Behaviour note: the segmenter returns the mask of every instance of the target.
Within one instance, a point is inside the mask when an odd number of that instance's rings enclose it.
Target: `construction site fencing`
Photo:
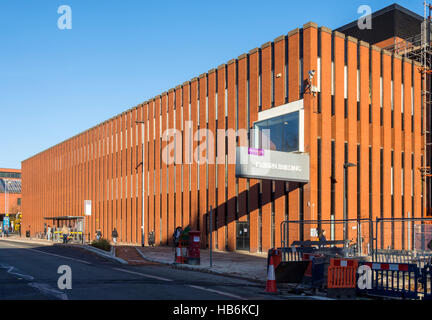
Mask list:
[[[325,238],[328,243],[319,244],[318,246],[327,246],[345,248],[346,256],[367,255],[372,251],[373,231],[373,223],[371,219],[342,219],[340,220],[286,220],[282,222],[280,226],[281,238],[281,249],[286,248],[295,247],[298,251],[298,247],[303,247],[308,246],[308,243],[315,244],[321,239]]]
[[[360,293],[366,294],[372,296],[388,298],[408,299],[412,299],[416,300],[421,298],[423,294],[419,285],[422,281],[423,277],[419,269],[416,264],[394,264],[370,262],[361,262],[360,265],[367,265],[371,270],[371,288],[358,289]]]
[[[409,250],[424,251],[428,250],[427,244],[432,240],[432,218],[377,218],[375,222],[375,236],[376,240],[374,244],[374,249],[397,250]]]

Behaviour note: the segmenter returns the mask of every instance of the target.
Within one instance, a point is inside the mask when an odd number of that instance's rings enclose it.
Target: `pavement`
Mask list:
[[[212,251],[212,266],[210,266],[210,250],[206,249],[200,249],[200,265],[179,264],[175,263],[174,256],[174,247],[159,246],[157,247],[135,247],[140,253],[142,257],[146,260],[160,263],[170,265],[176,268],[192,270],[210,273],[226,275],[261,282],[265,282],[267,278],[267,253],[262,253],[253,254],[238,252],[232,252]]]

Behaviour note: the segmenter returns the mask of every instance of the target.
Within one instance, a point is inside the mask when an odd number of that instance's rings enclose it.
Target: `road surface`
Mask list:
[[[293,299],[319,299],[319,297],[310,297],[291,295],[268,295],[263,293],[264,289],[262,285],[257,283],[235,278],[193,271],[180,270],[164,265],[150,262],[144,265],[137,266],[125,265],[107,260],[83,249],[66,246],[45,246],[20,242],[7,241],[1,240],[0,245],[0,300],[11,299],[35,299],[85,300],[89,299],[104,300],[111,299],[146,300],[255,300],[274,299],[278,300]],[[58,279],[63,275],[58,273],[58,268],[63,265],[69,266],[72,274],[72,289],[58,289]]]

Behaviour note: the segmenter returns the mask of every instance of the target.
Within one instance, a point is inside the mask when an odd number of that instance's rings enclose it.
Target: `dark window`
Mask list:
[[[319,221],[321,218],[321,198],[322,192],[321,169],[321,150],[322,152],[321,145],[321,140],[322,139],[318,138],[317,143],[317,157],[318,165],[317,169],[318,181],[318,194],[317,215]]]
[[[357,120],[360,121],[360,103],[358,100],[357,105]]]
[[[21,198],[18,198],[17,201],[17,205],[20,206],[21,206]]]
[[[380,125],[383,126],[383,107],[380,107]]]
[[[287,152],[296,151],[299,149],[299,112],[297,111],[280,116],[254,123],[255,130],[259,130],[259,140],[256,144],[258,148],[262,148],[267,149]],[[268,142],[261,141],[265,138]]]
[[[335,97],[333,94],[331,97],[331,115],[334,116],[335,114]]]
[[[347,100],[345,97],[344,102],[344,115],[346,119],[348,116],[348,109]]]

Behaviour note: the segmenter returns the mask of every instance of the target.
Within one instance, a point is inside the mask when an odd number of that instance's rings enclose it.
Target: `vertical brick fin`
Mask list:
[[[155,159],[154,136],[154,100],[151,100],[148,105],[148,130],[149,134],[148,161],[148,166],[149,188],[149,199],[148,203],[149,213],[149,221],[146,236],[148,242],[148,234],[155,231],[155,209],[154,205],[155,193],[154,183],[155,175],[155,165],[154,161]]]
[[[158,95],[155,100],[155,110],[154,114],[155,122],[155,157],[155,231],[154,229],[155,244],[159,245],[161,241],[161,133],[161,124],[160,120],[161,108],[161,99]]]
[[[288,88],[288,102],[299,100],[300,96],[300,34],[298,28],[288,32],[288,67],[287,65],[288,80],[287,84]],[[291,182],[289,183],[288,198],[289,207],[288,212],[288,220],[300,220],[300,206],[304,205],[300,203],[300,184]],[[290,243],[295,240],[300,240],[300,235],[292,230],[289,231],[289,239]]]
[[[346,132],[348,144],[348,162],[357,165],[357,51],[357,40],[351,37],[347,37],[347,75],[348,79],[347,98],[348,117],[347,124],[347,132]],[[347,206],[348,219],[355,219],[358,217],[357,208],[357,174],[358,166],[347,168],[348,201]],[[348,239],[357,242],[356,234],[357,229],[352,229],[352,222],[348,226]]]
[[[238,117],[238,146],[248,147],[247,135],[246,131],[248,127],[247,120],[247,86],[248,58],[246,54],[242,54],[238,59],[238,113],[237,111]],[[248,220],[247,203],[247,179],[242,178],[238,178],[238,220],[244,222]]]
[[[405,58],[403,64],[403,75],[404,91],[403,95],[404,99],[402,102],[404,107],[404,111],[403,115],[404,119],[404,128],[403,132],[404,140],[404,196],[404,205],[405,209],[403,215],[408,218],[408,212],[410,217],[413,217],[412,196],[412,156],[413,148],[412,139],[411,112],[412,106],[411,102],[413,97],[412,96],[412,63],[407,62]],[[408,245],[408,232],[405,235],[405,247],[402,249],[411,249]]]
[[[250,127],[251,129],[253,126],[253,122],[258,120],[259,92],[258,94],[259,82],[259,49],[257,48],[249,51],[249,105]],[[248,196],[250,220],[250,252],[257,252],[260,246],[259,241],[259,235],[261,231],[259,228],[259,180],[254,179],[250,179],[249,193]]]
[[[207,128],[206,120],[207,98],[207,78],[206,74],[202,74],[199,78],[199,126],[200,130],[198,145],[199,145],[199,215],[199,230],[201,234],[201,246],[205,248],[206,242],[206,219],[208,210],[207,205],[207,163],[206,159],[207,157],[206,142],[208,138],[205,135],[205,131],[201,131],[202,130]]]
[[[121,201],[122,205],[121,216],[121,241],[126,243],[127,239],[127,214],[126,187],[127,165],[127,134],[126,130],[127,126],[127,117],[124,112],[122,115],[122,181],[122,187],[121,194],[122,196]],[[99,182],[100,175],[99,173],[98,180]],[[100,163],[100,159],[98,162]],[[98,198],[100,199],[100,195]]]
[[[393,218],[402,218],[402,177],[401,173],[402,169],[402,144],[401,111],[401,87],[402,81],[401,58],[397,56],[393,56],[393,107],[394,121],[392,137],[392,143],[394,151],[394,166],[393,170],[394,180],[393,178],[394,183]],[[395,222],[392,234],[393,236],[392,243],[392,247],[397,250],[402,250],[402,222]]]
[[[369,209],[370,208],[369,199],[369,188],[370,184],[369,177],[369,138],[369,104],[370,100],[369,95],[370,82],[369,71],[369,45],[360,41],[359,47],[360,81],[360,163],[360,186],[362,186],[360,193],[360,209],[359,218],[363,219],[370,218],[371,213]],[[370,233],[369,232],[369,224],[362,224],[362,237],[364,238],[363,245],[363,252],[367,252],[368,243],[371,246],[369,242]]]
[[[422,166],[421,160],[421,156],[423,152],[423,146],[421,136],[421,116],[422,108],[421,81],[422,83],[421,74],[419,71],[419,65],[415,64],[413,68],[414,106],[414,179],[415,183],[414,188],[414,217],[418,218],[422,217],[423,205],[421,198],[422,192],[422,179],[420,169]]]
[[[176,116],[175,121],[175,125],[176,131],[180,133],[179,137],[176,133],[175,148],[176,152],[175,157],[175,175],[176,179],[175,188],[175,225],[178,226],[187,227],[182,224],[183,220],[182,218],[183,214],[182,207],[182,180],[181,182],[182,174],[182,159],[178,157],[178,150],[182,150],[183,146],[181,139],[182,127],[181,129],[182,111],[182,103],[181,88],[180,86],[175,89],[175,106],[176,104],[175,113]],[[181,151],[180,154],[181,157]]]
[[[107,212],[108,216],[107,225],[108,235],[107,233],[107,238],[112,240],[112,236],[113,224],[113,196],[112,192],[113,182],[112,183],[113,175],[113,119],[108,120],[108,162],[107,183],[108,187],[107,188]]]
[[[229,136],[227,149],[228,151],[228,177],[227,175],[228,183],[227,214],[228,242],[227,244],[228,250],[236,250],[236,227],[235,223],[236,217],[236,191],[235,165],[233,160],[235,156],[235,139]],[[228,74],[227,78],[228,96],[227,98],[228,104],[227,129],[235,133],[236,121],[235,114],[237,97],[236,96],[236,81],[237,83],[236,74],[237,64],[235,60],[228,61]]]
[[[190,178],[189,180],[190,172],[190,164],[193,158],[191,155],[191,143],[190,143],[192,136],[191,131],[189,128],[190,115],[189,111],[190,99],[190,82],[185,82],[182,87],[183,111],[183,177],[183,225],[190,225]]]
[[[316,74],[316,77],[320,77],[321,88],[319,88],[321,97],[321,132],[317,134],[321,135],[321,220],[331,220],[331,178],[332,171],[331,160],[331,129],[332,125],[331,112],[331,103],[332,99],[331,94],[331,79],[332,81],[331,72],[332,59],[331,54],[332,47],[331,30],[324,28],[320,28],[321,47],[319,49],[321,74]],[[329,236],[331,232],[328,224],[324,224],[322,227],[326,232],[327,236]],[[316,207],[318,212],[318,204]]]
[[[176,227],[175,222],[174,212],[175,208],[174,197],[175,190],[174,177],[174,162],[172,161],[174,158],[174,152],[173,148],[169,148],[169,154],[168,175],[169,182],[168,183],[168,238],[169,244],[172,244],[172,239],[171,235],[173,234]],[[168,129],[171,130],[174,128],[174,92],[171,88],[168,93]],[[174,136],[171,134],[168,142],[166,143],[173,145],[174,140]]]
[[[266,251],[272,247],[272,181],[263,179],[262,184],[262,250]],[[268,42],[261,47],[261,74],[262,106],[262,110],[268,110],[271,106],[271,82],[272,54],[272,46],[270,42]]]
[[[163,244],[168,244],[169,239],[171,236],[168,231],[168,214],[167,181],[167,164],[166,159],[167,155],[167,143],[165,135],[167,128],[167,109],[168,97],[166,94],[162,94],[161,103],[161,118],[162,138],[161,151],[162,149],[161,170],[162,187],[161,194],[161,206],[162,226],[161,235],[162,233],[161,242]]]
[[[392,186],[391,183],[392,179],[391,172],[391,156],[392,152],[391,133],[391,57],[387,52],[383,51],[382,54],[382,71],[383,109],[383,164],[387,164],[383,166],[383,218],[391,218],[392,213],[391,212],[391,190]],[[391,234],[391,224],[388,222],[383,224],[383,234]],[[391,245],[391,237],[384,237],[384,249]]]
[[[227,206],[225,172],[225,135],[220,134],[218,137],[217,146],[218,144],[217,155],[218,179],[217,192],[218,192],[217,199],[218,199],[217,206],[217,210],[214,211],[216,222],[215,227],[217,235],[217,240],[215,244],[219,250],[225,250],[226,244],[225,238],[226,232],[226,211]],[[217,128],[221,133],[225,133],[225,128],[226,124],[225,117],[226,85],[226,66],[224,65],[219,66],[217,71],[218,97],[217,113],[218,115]]]
[[[335,126],[335,182],[335,220],[340,220],[344,218],[343,206],[344,188],[344,180],[343,176],[344,172],[344,154],[345,132],[344,101],[344,87],[345,83],[344,78],[344,56],[345,54],[344,35],[334,31],[334,46],[333,50],[334,54],[334,92],[335,114],[334,118]],[[335,230],[334,239],[339,240],[343,239],[344,236],[341,224],[335,224]]]
[[[317,116],[316,112],[317,108],[317,97],[310,93],[304,93],[304,100],[305,118],[304,127],[309,129],[305,131],[305,151],[310,153],[310,179],[309,183],[305,185],[304,190],[305,194],[304,201],[304,220],[317,219]],[[307,79],[310,70],[317,70],[317,59],[318,33],[317,26],[313,23],[309,23],[303,26],[303,79]],[[310,238],[310,228],[317,227],[314,225],[306,225],[304,227],[304,234],[306,240]],[[311,85],[317,86],[316,77],[313,77]],[[307,206],[308,202],[310,202],[310,206]]]
[[[196,231],[198,228],[199,211],[198,204],[198,167],[197,162],[195,158],[195,151],[197,148],[197,141],[192,137],[192,156],[191,163],[192,161],[191,170],[191,203],[190,207],[191,213],[191,228]],[[198,128],[198,78],[191,79],[191,109],[192,135],[193,135],[197,132]]]
[[[143,107],[143,121],[145,122],[144,131],[144,146],[145,150],[144,157],[144,212],[144,244],[147,245],[148,243],[148,238],[147,238],[149,226],[149,218],[150,214],[149,203],[149,195],[148,197],[149,191],[148,183],[149,175],[149,145],[148,141],[149,135],[149,103],[145,103]]]
[[[273,74],[274,92],[274,106],[279,106],[285,104],[285,83],[286,77],[285,70],[286,52],[285,47],[286,41],[285,36],[280,36],[274,40],[274,70]],[[275,234],[273,247],[279,247],[281,244],[281,236],[280,227],[283,220],[284,222],[286,209],[285,181],[275,181],[274,208],[275,215],[274,218],[274,222]]]
[[[208,128],[209,132],[208,143],[208,178],[208,214],[210,211],[210,205],[213,209],[213,220],[212,222],[213,230],[215,230],[215,214],[217,205],[215,201],[216,201],[216,182],[215,184],[216,174],[215,156],[216,148],[215,149],[216,141],[216,81],[216,73],[214,69],[208,72]],[[212,235],[212,242],[214,248],[217,240],[215,231]],[[208,217],[207,221],[210,222],[209,217]],[[211,232],[209,228],[208,233]],[[207,241],[209,244],[209,237]]]
[[[137,129],[141,126],[136,123],[137,119],[137,108],[132,109],[132,115],[131,128],[132,132],[131,151],[131,174],[132,178],[131,201],[131,232],[131,243],[137,243],[137,235],[136,231],[137,219],[137,174],[136,165],[138,164],[137,153]],[[110,214],[109,207],[109,200],[108,203],[108,218]],[[112,229],[108,228],[108,232],[111,233]],[[109,184],[109,171],[107,176]],[[110,139],[110,133],[107,138]],[[108,170],[110,170],[109,167],[109,161],[108,164]],[[108,142],[108,146],[110,146],[109,141]],[[108,151],[110,155],[110,148]]]
[[[104,226],[105,224],[104,233],[104,237],[107,239],[112,239],[111,234],[112,230],[110,227],[110,212],[109,210],[110,206],[109,181],[109,173],[110,169],[109,164],[109,160],[111,152],[110,149],[110,124],[107,120],[105,123],[105,140],[104,138],[105,152],[104,156],[105,162],[104,187],[104,215],[105,219]],[[132,229],[130,232],[132,233]],[[135,168],[135,166],[132,167]]]

